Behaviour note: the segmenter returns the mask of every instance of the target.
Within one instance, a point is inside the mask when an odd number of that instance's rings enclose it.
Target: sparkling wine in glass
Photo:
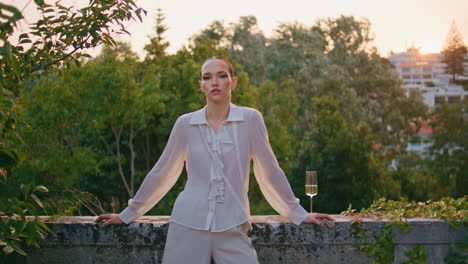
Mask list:
[[[317,195],[318,191],[317,179],[317,175],[316,171],[306,171],[305,190],[307,195],[309,196],[311,201],[310,206],[310,211],[311,213],[313,208],[313,204],[312,202],[313,196]]]

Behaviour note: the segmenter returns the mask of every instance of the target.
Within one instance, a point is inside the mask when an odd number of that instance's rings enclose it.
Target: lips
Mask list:
[[[211,90],[212,95],[213,94],[217,94],[221,93],[221,90],[219,89],[215,89]]]

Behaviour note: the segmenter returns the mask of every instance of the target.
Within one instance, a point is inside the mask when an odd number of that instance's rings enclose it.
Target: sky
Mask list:
[[[371,24],[371,31],[374,37],[374,44],[381,55],[386,57],[390,51],[401,52],[412,46],[420,48],[422,53],[438,52],[442,50],[452,22],[456,23],[458,30],[462,34],[464,43],[468,46],[468,0],[299,0],[276,1],[272,0],[179,0],[136,0],[148,13],[142,22],[129,22],[127,29],[132,36],[123,36],[118,38],[130,42],[133,49],[143,57],[143,46],[148,43],[148,36],[153,33],[157,8],[161,8],[166,18],[165,23],[169,28],[165,35],[170,44],[168,52],[173,53],[188,43],[190,37],[205,28],[212,22],[216,20],[224,21],[225,26],[233,22],[237,22],[240,16],[252,15],[256,17],[260,28],[267,37],[272,36],[274,29],[281,23],[298,22],[310,27],[316,20],[329,17],[335,18],[341,15],[351,15],[357,18],[367,18]],[[9,0],[21,7],[28,0]],[[84,0],[66,0],[76,3]],[[34,10],[26,11],[32,14]]]

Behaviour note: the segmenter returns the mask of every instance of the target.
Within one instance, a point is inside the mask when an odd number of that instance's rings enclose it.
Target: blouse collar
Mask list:
[[[190,124],[194,125],[207,124],[208,124],[208,122],[206,118],[206,106],[207,108],[206,104],[202,109],[195,111],[191,116]],[[243,113],[240,107],[237,106],[232,103],[230,103],[230,108],[227,120],[225,120],[230,122],[234,121],[243,121]]]

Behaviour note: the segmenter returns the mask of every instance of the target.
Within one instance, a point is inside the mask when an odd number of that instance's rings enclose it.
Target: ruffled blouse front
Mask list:
[[[176,121],[165,149],[158,161],[146,177],[135,196],[124,211],[119,216],[125,223],[129,223],[149,210],[166,194],[175,183],[179,176],[185,163],[188,177],[184,190],[180,193],[175,203],[171,217],[171,221],[191,228],[216,232],[223,231],[248,221],[250,217],[250,211],[247,194],[249,182],[250,162],[253,158],[255,176],[262,192],[270,204],[278,213],[289,218],[292,223],[299,224],[306,218],[307,212],[300,206],[299,201],[294,195],[284,174],[279,166],[270,146],[266,129],[261,114],[255,109],[244,107],[239,107],[231,104],[228,118],[221,125],[216,134],[206,121],[206,107],[197,111],[183,115]]]
[[[224,170],[224,164],[221,158],[223,151],[221,151],[221,142],[225,144],[232,144],[232,142],[223,132],[224,130],[222,125],[220,131],[216,134],[210,127],[204,126],[203,127],[199,126],[206,147],[212,158],[212,161],[210,165],[210,178],[209,182],[210,184],[208,198],[209,202],[213,200],[219,203],[224,203],[224,177],[225,179]]]

